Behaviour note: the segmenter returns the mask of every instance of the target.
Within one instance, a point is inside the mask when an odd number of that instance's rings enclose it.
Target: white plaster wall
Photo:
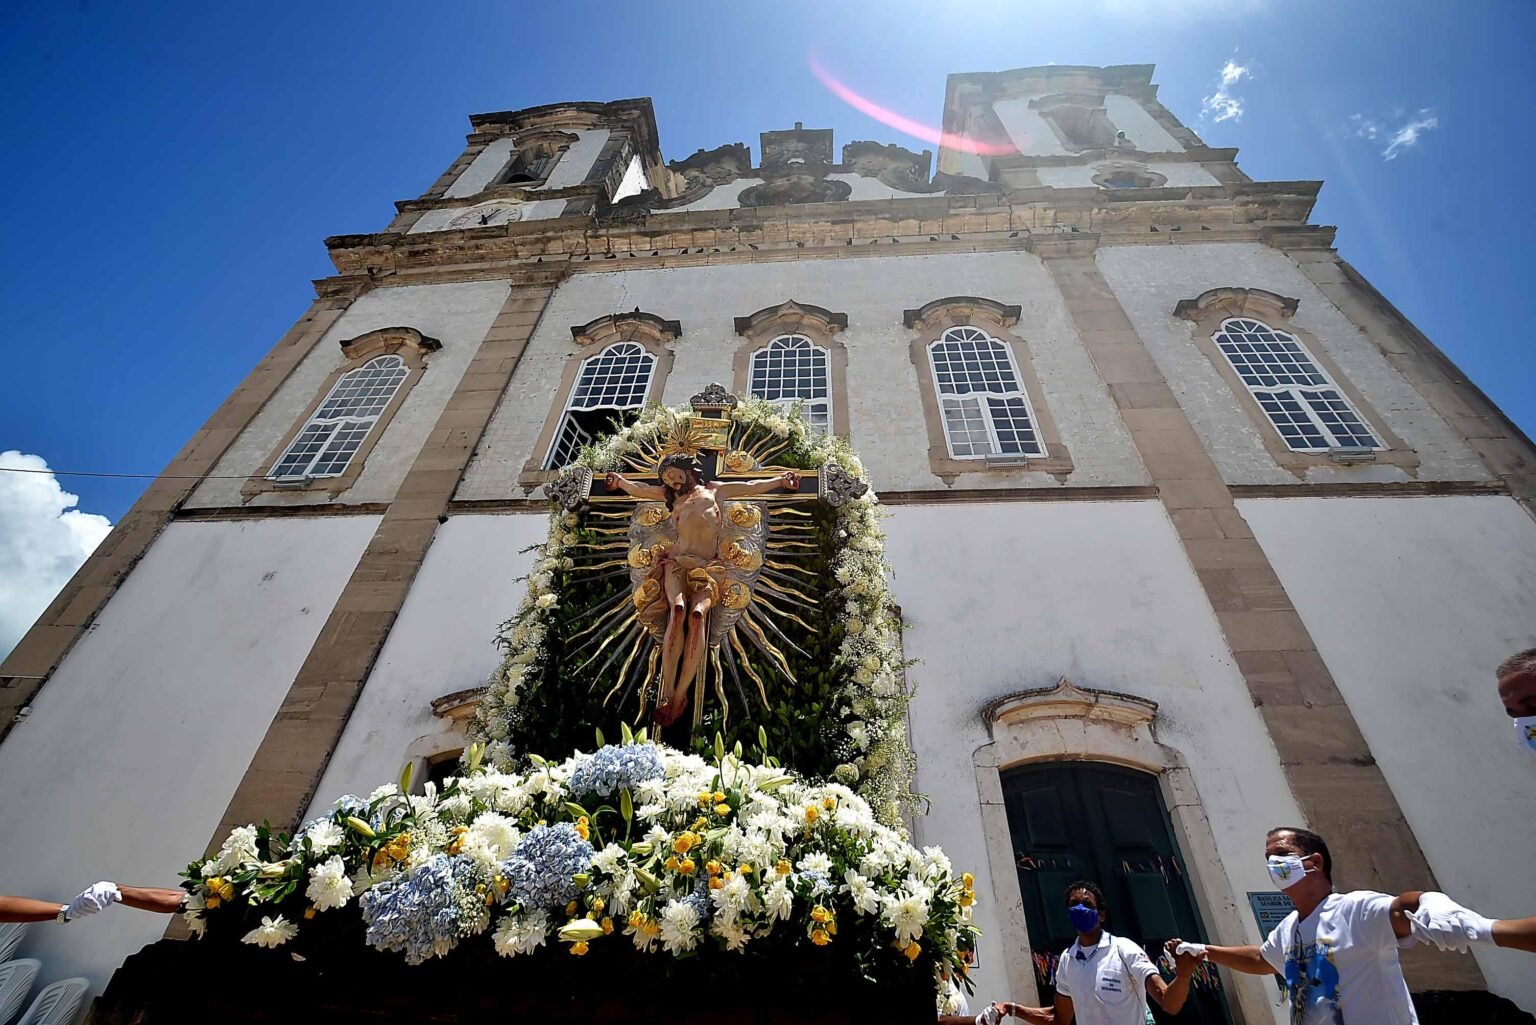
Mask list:
[[[562,284],[551,300],[458,491],[460,500],[510,496],[553,404],[565,401],[556,391],[566,359],[576,351],[569,328],[613,311],[641,310],[681,322],[683,335],[674,345],[675,362],[662,399],[680,405],[713,380],[733,387],[732,358],[743,340],[734,332],[733,319],[792,299],[848,314],[848,327],[837,336],[847,348],[850,422],[846,427],[878,490],[936,489],[947,486],[931,472],[917,373],[909,354],[913,333],[901,324],[902,311],[950,295],[978,295],[1022,307],[1019,323],[1012,331],[1029,342],[1048,405],[1077,467],[1067,485],[1145,484],[1147,477],[1041,260],[1026,253],[993,253],[730,265],[579,275]],[[956,488],[1063,487],[1055,478],[1036,470],[964,472],[953,481]]]
[[[1536,758],[1520,746],[1495,694],[1494,669],[1505,656],[1536,643],[1536,524],[1514,500],[1500,495],[1382,499],[1278,499],[1241,501],[1239,507],[1268,555],[1324,659],[1398,801],[1444,892],[1491,917],[1518,917],[1536,913],[1531,857],[1536,848],[1536,821],[1531,814],[1531,795],[1536,792]],[[1536,1012],[1536,982],[1530,955],[1479,947],[1475,953],[1492,990]],[[1422,889],[1425,880],[1391,880],[1394,889]]]
[[[872,177],[865,177],[855,173],[828,174],[827,179],[846,182],[852,187],[848,201],[923,198],[925,194],[910,192],[893,188]],[[761,184],[764,180],[743,178],[718,186],[695,202],[673,209],[680,211],[734,209],[740,206],[740,193],[750,187]],[[986,176],[983,169],[981,176]]]
[[[187,503],[187,508],[242,506],[241,478],[262,476],[269,470],[276,447],[316,400],[329,375],[347,362],[339,342],[383,327],[408,326],[442,342],[442,348],[426,357],[427,369],[381,434],[355,484],[335,500],[339,505],[391,501],[507,296],[510,287],[502,281],[377,288],[356,300],[293,372],[214,467],[213,477],[199,485]],[[330,504],[329,494],[320,484],[314,490],[261,493],[250,500],[252,506],[284,506]]]
[[[1035,171],[1042,185],[1060,188],[1086,188],[1097,187],[1093,181],[1094,176],[1111,165],[1102,162],[1097,164],[1065,167],[1038,167]],[[1167,187],[1193,187],[1219,185],[1219,181],[1199,164],[1189,163],[1156,163],[1143,165],[1150,171],[1165,176]],[[1125,154],[1124,162],[1137,163],[1134,151]]]
[[[429,703],[439,696],[482,685],[501,657],[493,642],[499,625],[514,612],[526,586],[518,581],[531,566],[532,554],[523,550],[543,540],[549,524],[545,514],[454,516],[439,528],[317,790],[314,808],[323,809],[343,793],[365,793],[398,777],[409,747],[420,741],[446,751],[459,746],[446,722],[433,716]]]
[[[1147,152],[1184,152],[1185,148],[1160,124],[1153,118],[1139,100],[1123,94],[1110,94],[1105,97],[1104,106],[1109,119],[1139,150]]]
[[[1489,476],[1477,457],[1384,356],[1283,253],[1258,243],[1220,243],[1100,248],[1096,263],[1162,371],[1228,484],[1294,484],[1297,477],[1277,464],[1265,448],[1258,428],[1239,405],[1238,396],[1194,342],[1195,325],[1172,315],[1177,302],[1218,286],[1256,287],[1300,300],[1293,323],[1309,332],[1390,429],[1420,457],[1419,480],[1484,480]],[[1328,465],[1308,469],[1307,481],[1399,481],[1412,479],[1406,471],[1386,464]]]
[[[1063,675],[1078,685],[1126,693],[1158,701],[1157,739],[1183,754],[1203,804],[1238,911],[1205,926],[1229,943],[1260,942],[1244,893],[1272,889],[1262,860],[1264,830],[1299,814],[1266,731],[1166,515],[1158,502],[1030,503],[895,507],[886,526],[895,600],[903,610],[905,655],[923,662],[909,673],[918,690],[910,711],[913,747],[918,759],[918,789],[932,798],[932,810],[918,822],[921,843],[941,843],[953,861],[978,875],[978,920],[984,936],[977,1002],[1003,998],[1009,950],[1000,949],[972,755],[992,740],[979,715],[986,702],[1010,692],[1053,685]]]
[[[745,189],[762,183],[761,179],[740,178],[715,187],[701,198],[687,205],[671,208],[671,211],[693,211],[731,209],[740,207],[739,194]]]
[[[638,194],[648,188],[649,186],[640,157],[637,155],[632,157],[623,177],[610,200],[612,202],[617,202],[629,196]]]
[[[425,212],[406,232],[410,234],[449,230],[452,220],[473,207],[469,206],[461,206],[452,208],[431,210]],[[530,221],[554,218],[562,215],[567,204],[565,198],[526,202],[519,207],[519,221]]]
[[[34,700],[31,715],[0,744],[0,856],[5,892],[65,900],[97,879],[175,887],[179,872],[205,848],[260,741],[378,522],[375,516],[170,524]],[[84,974],[98,991],[125,957],[160,937],[168,924],[162,916],[117,907],[82,925],[31,927],[21,953],[44,962],[38,984]]]
[[[554,189],[581,184],[591,170],[610,134],[607,129],[576,131],[578,139],[563,153],[546,182],[538,188]],[[501,138],[488,144],[445,193],[447,198],[465,198],[474,196],[485,189],[496,175],[504,168],[514,152],[513,139]]]

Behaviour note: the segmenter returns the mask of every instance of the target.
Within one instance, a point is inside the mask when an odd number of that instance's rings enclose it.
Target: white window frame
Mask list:
[[[657,356],[637,342],[624,341],[612,343],[582,361],[567,396],[557,428],[554,432],[543,462],[545,470],[558,469],[569,462],[584,447],[592,442],[594,436],[573,417],[573,413],[604,410],[619,413],[643,407],[655,378]],[[598,402],[590,404],[576,405],[576,398],[590,372],[596,375],[598,362],[621,349],[634,349],[644,361],[646,370],[644,379],[636,389],[638,398],[618,404]],[[555,463],[556,452],[560,452],[568,434],[574,439],[563,462]],[[622,353],[615,358],[628,359],[636,353]]]
[[[1029,396],[1011,346],[1005,341],[974,325],[962,325],[949,328],[927,346],[930,373],[949,458],[969,460],[1020,460],[1044,458],[1047,454],[1039,420]],[[941,348],[956,341],[978,341],[983,339],[1001,348],[1008,371],[1012,376],[1012,388],[999,391],[968,389],[946,393],[940,379],[936,353]],[[980,418],[986,429],[991,452],[957,455],[946,410],[947,403],[975,400],[979,408]],[[1030,430],[1034,437],[1033,448],[1017,452],[1004,452],[988,398],[1021,400]]]
[[[817,410],[824,419],[824,424],[813,424],[816,430],[831,434],[835,429],[834,409],[832,394],[832,370],[831,351],[826,347],[818,344],[808,336],[800,333],[788,333],[774,337],[766,344],[752,352],[748,366],[747,379],[749,395],[771,401],[786,411],[798,401],[809,421],[811,410]],[[766,375],[768,359],[776,352],[792,353],[809,349],[813,376],[817,368],[815,361],[820,360],[825,392],[820,395],[797,395],[772,398],[759,392],[755,385],[756,375],[761,364]],[[794,368],[798,374],[800,366],[797,362]]]
[[[310,417],[280,454],[266,478],[274,481],[293,481],[332,478],[344,474],[410,376],[411,368],[399,354],[385,354],[373,358],[340,376]],[[326,415],[328,406],[346,389],[354,386],[361,375],[382,369],[394,371],[386,393],[373,395],[365,407],[370,411],[362,415],[342,409]],[[356,439],[344,460],[323,472],[313,472],[316,464],[330,460],[337,438]],[[282,473],[277,472],[301,446],[314,444],[312,436],[318,428],[324,430],[318,445],[305,462]]]
[[[1366,418],[1327,372],[1298,336],[1256,318],[1247,316],[1226,318],[1212,335],[1212,342],[1258,406],[1262,415],[1291,452],[1315,454],[1358,453],[1387,451],[1382,432]],[[1290,374],[1316,379],[1306,383],[1278,381],[1271,385],[1248,381],[1245,371],[1223,344],[1231,325],[1239,325],[1233,329],[1238,334],[1263,330],[1294,346],[1297,354],[1306,360],[1305,366],[1298,361]],[[1265,407],[1264,399],[1288,397],[1311,425],[1315,432],[1328,443],[1320,446],[1300,444],[1305,439],[1288,436],[1276,419],[1275,413]],[[1367,445],[1340,442],[1342,435],[1331,428],[1313,403],[1338,402],[1353,415],[1375,444]],[[1242,344],[1233,337],[1229,344]]]

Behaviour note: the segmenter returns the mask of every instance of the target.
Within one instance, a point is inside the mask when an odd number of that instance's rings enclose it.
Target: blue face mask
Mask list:
[[[1090,932],[1099,925],[1100,918],[1099,911],[1080,903],[1072,906],[1068,909],[1069,919],[1074,929],[1081,933]]]

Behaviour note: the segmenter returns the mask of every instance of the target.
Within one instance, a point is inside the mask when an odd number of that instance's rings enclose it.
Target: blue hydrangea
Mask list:
[[[575,768],[567,787],[572,796],[581,797],[593,794],[607,798],[622,789],[633,789],[641,782],[663,778],[665,771],[659,751],[653,744],[627,744],[602,747],[585,759]]]
[[[573,879],[575,875],[589,871],[595,853],[590,843],[582,839],[571,824],[563,823],[554,826],[537,825],[520,840],[510,857],[501,863],[500,870],[508,884],[508,899],[527,909],[545,909],[562,907],[577,896],[578,888]]]
[[[345,816],[354,816],[365,820],[368,815],[368,803],[364,799],[351,794],[345,794],[334,802],[335,810]]]
[[[359,902],[367,928],[367,942],[376,949],[402,952],[409,964],[419,964],[433,956],[445,956],[462,936],[480,924],[465,911],[476,906],[474,888],[484,873],[469,859],[439,854],[404,874],[385,881],[363,893]]]

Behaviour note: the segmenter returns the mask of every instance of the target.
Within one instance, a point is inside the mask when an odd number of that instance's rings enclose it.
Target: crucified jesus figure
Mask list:
[[[701,463],[693,457],[676,453],[663,459],[660,469],[661,486],[633,482],[616,473],[607,474],[606,485],[641,500],[664,500],[673,518],[677,542],[661,558],[658,568],[669,610],[662,648],[661,683],[654,717],[663,727],[674,723],[687,708],[688,692],[708,647],[709,613],[716,600],[716,585],[710,567],[718,567],[723,515],[722,502],[780,490],[798,491],[801,477],[792,470],[758,481],[725,483],[705,479]]]

